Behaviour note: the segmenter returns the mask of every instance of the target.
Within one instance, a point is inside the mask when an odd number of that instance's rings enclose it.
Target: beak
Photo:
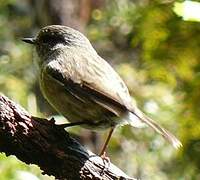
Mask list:
[[[31,44],[35,44],[36,43],[36,39],[34,38],[22,38],[21,40],[27,43]]]

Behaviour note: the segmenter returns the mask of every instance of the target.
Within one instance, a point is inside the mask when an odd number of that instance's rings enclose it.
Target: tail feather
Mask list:
[[[132,113],[140,119],[140,121],[146,124],[152,128],[157,132],[163,136],[167,141],[173,145],[173,147],[177,149],[181,147],[182,145],[182,143],[171,133],[165,129],[163,128],[155,122],[150,118],[148,117],[142,112],[138,109],[135,109],[135,110],[130,113]]]

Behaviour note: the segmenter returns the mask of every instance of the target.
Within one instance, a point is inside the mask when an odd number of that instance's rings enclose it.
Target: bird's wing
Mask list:
[[[84,86],[88,88],[90,91],[95,92],[106,98],[107,100],[111,100],[122,106],[127,109],[131,109],[133,104],[127,88],[125,84],[118,74],[114,71],[114,70],[105,60],[98,56],[98,58],[93,58],[95,59],[87,64],[91,63],[90,68],[84,73],[84,77],[82,82]]]
[[[73,68],[67,67],[71,70],[70,74],[61,72],[60,68],[58,63],[55,67],[55,61],[53,67],[50,63],[46,68],[46,72],[52,77],[61,83],[76,97],[83,100],[86,98],[91,100],[117,115],[126,111],[130,107],[132,106],[131,99],[127,87],[118,75],[113,69],[105,60],[101,59],[95,60],[91,62],[84,57],[81,58],[85,60],[81,65],[73,64]],[[74,56],[72,61],[75,60],[74,63],[76,63],[76,61],[80,61],[79,57]],[[70,66],[70,64],[67,65]]]

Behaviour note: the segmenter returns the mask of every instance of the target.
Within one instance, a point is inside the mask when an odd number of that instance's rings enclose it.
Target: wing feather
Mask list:
[[[61,72],[61,67],[56,61],[52,61],[46,66],[45,71],[52,77],[61,83],[76,97],[84,101],[85,98],[89,99],[117,115],[118,116],[132,106],[131,99],[126,86],[118,75],[106,61],[102,59],[98,56],[98,60],[93,60],[91,63],[84,55],[82,58],[85,62],[80,65],[76,65],[78,57],[74,56],[73,64],[68,63],[68,66],[73,65],[73,67],[67,67],[70,68],[70,74]],[[103,66],[103,69],[98,67]],[[65,70],[66,73],[67,66]]]

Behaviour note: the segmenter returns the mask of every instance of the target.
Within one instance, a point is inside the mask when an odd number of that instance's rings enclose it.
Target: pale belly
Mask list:
[[[67,87],[65,87],[57,81],[52,78],[49,78],[51,77],[47,75],[40,79],[40,84],[41,90],[44,96],[51,105],[70,122],[86,122],[86,124],[82,125],[83,127],[91,129],[103,129],[115,126],[119,124],[123,123],[122,120],[113,113],[96,103],[88,99],[83,100],[76,97],[71,93],[67,90]]]

